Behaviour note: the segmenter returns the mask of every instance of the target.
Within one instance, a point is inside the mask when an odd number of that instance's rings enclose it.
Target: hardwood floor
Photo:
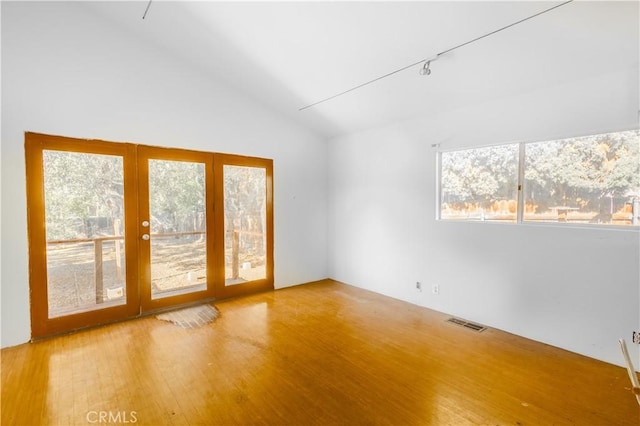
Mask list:
[[[198,329],[184,329],[151,317],[139,319],[2,350],[2,425],[142,424],[147,425],[233,425],[237,424],[320,425],[343,424],[450,425],[480,424],[485,425],[639,425],[640,409],[629,389],[629,381],[624,369],[492,329],[479,333],[448,323],[444,314],[331,281],[320,282],[216,303],[222,316],[214,322]]]

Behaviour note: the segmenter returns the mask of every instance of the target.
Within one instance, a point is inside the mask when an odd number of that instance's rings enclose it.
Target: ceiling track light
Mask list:
[[[420,75],[429,75],[431,74],[430,65],[430,61],[426,61],[423,66],[419,71]]]
[[[419,74],[422,75],[430,75],[431,73],[430,65],[432,61],[437,61],[435,60],[439,59],[439,54],[435,56],[431,57],[424,60],[424,63],[422,68],[420,69]]]
[[[575,0],[566,0],[563,2],[505,26],[445,50],[430,58],[424,59],[395,70],[383,75],[331,96],[321,100],[299,108],[299,112],[336,98],[393,75],[423,63],[423,67],[419,70],[420,75],[431,75],[430,62],[437,60],[441,56],[460,48],[490,36],[527,21],[573,2]]]

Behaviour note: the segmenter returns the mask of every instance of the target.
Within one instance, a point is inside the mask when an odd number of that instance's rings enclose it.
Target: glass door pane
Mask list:
[[[257,280],[266,279],[266,179],[266,169],[262,168],[228,165],[224,165],[224,190],[225,262],[225,286],[235,285]]]
[[[141,300],[141,310],[145,312],[206,299],[213,297],[212,271],[213,267],[213,216],[211,209],[213,202],[213,154],[178,149],[138,146],[138,206],[139,216],[138,231],[140,260],[139,265]]]
[[[225,154],[215,154],[214,158],[215,204],[224,208],[216,209],[216,234],[224,237],[215,241],[216,252],[220,259],[220,266],[215,269],[216,297],[224,298],[274,289],[273,258],[273,160]]]
[[[207,260],[205,194],[205,163],[195,162],[148,159],[149,181],[149,211],[151,255],[151,297],[154,299],[205,290],[207,285]]]
[[[123,156],[50,150],[42,150],[45,215],[47,295],[48,295],[48,317],[53,318],[126,304],[125,266],[124,167]]]

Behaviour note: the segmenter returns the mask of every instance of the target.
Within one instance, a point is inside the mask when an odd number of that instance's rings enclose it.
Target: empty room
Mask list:
[[[1,424],[6,425],[140,424],[145,425],[640,425],[640,3],[636,1],[232,1],[1,1],[1,41]]]

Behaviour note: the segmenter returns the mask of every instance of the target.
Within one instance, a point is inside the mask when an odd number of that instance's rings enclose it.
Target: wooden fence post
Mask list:
[[[232,279],[239,279],[239,231],[234,230],[232,240]]]
[[[95,277],[96,299],[96,303],[99,304],[103,303],[104,299],[103,290],[103,268],[102,249],[103,243],[101,239],[94,239],[94,271]]]
[[[123,275],[122,276],[121,248],[120,239],[114,239],[115,255],[116,272],[117,280],[121,282]],[[113,224],[114,236],[120,236],[120,219],[114,219]]]

